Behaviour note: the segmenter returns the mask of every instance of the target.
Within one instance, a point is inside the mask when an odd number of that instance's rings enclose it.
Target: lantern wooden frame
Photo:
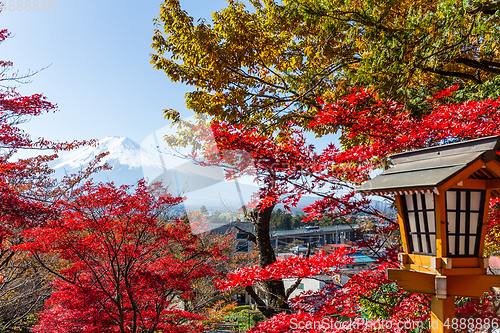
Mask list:
[[[414,151],[391,156],[395,166],[356,189],[363,194],[373,194],[394,195],[397,210],[403,250],[399,255],[402,269],[388,269],[388,278],[396,281],[406,291],[431,295],[432,320],[436,320],[439,324],[432,332],[452,332],[449,328],[443,326],[444,321],[454,316],[454,296],[480,297],[494,286],[500,286],[500,276],[487,274],[488,259],[484,257],[484,239],[486,234],[488,211],[490,198],[500,197],[500,135]],[[432,201],[433,209],[426,209]]]

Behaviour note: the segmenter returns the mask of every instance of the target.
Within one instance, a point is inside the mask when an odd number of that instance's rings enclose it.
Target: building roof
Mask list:
[[[346,244],[325,244],[324,247],[327,247],[325,246],[336,248],[346,247],[348,248],[353,246]]]
[[[356,189],[363,193],[391,193],[408,190],[435,190],[477,161],[481,160],[486,163],[495,160],[500,162],[500,156],[496,153],[500,148],[500,136],[492,136],[473,140],[428,148],[397,154],[391,156],[394,166]],[[472,178],[485,179],[497,179],[500,175],[495,175],[492,171],[484,170]]]
[[[291,253],[284,253],[276,255],[276,259],[279,260],[285,260],[293,256],[295,256],[295,254]]]
[[[352,253],[354,254],[350,254],[347,256],[354,258],[354,260],[353,264],[368,264],[376,262],[374,261],[376,260],[366,255],[357,253]]]
[[[289,250],[292,251],[304,251],[304,252],[308,250],[308,247],[299,245],[300,246],[295,246],[290,248]]]

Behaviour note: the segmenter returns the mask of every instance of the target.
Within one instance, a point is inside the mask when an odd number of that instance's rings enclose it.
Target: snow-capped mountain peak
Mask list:
[[[153,155],[146,157],[143,151],[141,160],[141,147],[132,140],[126,137],[118,137],[114,136],[101,139],[96,147],[86,146],[71,152],[57,160],[54,169],[71,169],[80,168],[88,164],[97,155],[104,152],[108,152],[110,153],[102,160],[112,165],[118,164],[127,166],[132,169],[141,169],[143,162],[157,163]]]
[[[102,138],[96,146],[86,146],[67,153],[65,155],[51,163],[55,172],[55,176],[59,178],[66,174],[75,173],[84,168],[98,155],[104,152],[110,153],[102,159],[102,163],[107,163],[114,168],[108,171],[102,171],[92,176],[95,182],[105,182],[114,181],[117,185],[126,184],[134,184],[144,176],[142,167],[146,165],[151,168],[162,168],[157,156],[143,149],[134,141],[126,137],[120,137],[115,136]]]

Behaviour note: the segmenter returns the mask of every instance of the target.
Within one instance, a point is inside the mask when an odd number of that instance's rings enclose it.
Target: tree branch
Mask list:
[[[255,244],[257,244],[256,236],[252,233],[244,230],[236,226],[232,226],[235,228],[239,231],[244,233],[247,234],[248,238],[248,240],[252,241]]]
[[[477,14],[481,12],[481,13],[489,15],[492,15],[496,13],[496,11],[500,9],[500,1],[496,1],[496,2],[483,3],[482,5],[472,10],[468,10],[467,13],[470,14]]]
[[[500,74],[500,68],[494,68],[496,67],[500,67],[500,63],[497,62],[481,60],[479,61],[471,59],[463,58],[459,58],[454,61],[457,63],[465,65],[469,67],[475,68],[491,73]]]
[[[451,71],[447,71],[435,69],[429,67],[425,67],[420,69],[426,72],[429,72],[445,76],[462,78],[465,79],[472,81],[477,84],[479,84],[482,82],[477,78],[471,74],[464,73]]]

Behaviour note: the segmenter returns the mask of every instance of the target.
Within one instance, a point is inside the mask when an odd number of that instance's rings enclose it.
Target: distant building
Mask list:
[[[290,296],[292,298],[297,296],[301,293],[305,291],[317,291],[323,288],[328,285],[328,282],[339,282],[340,280],[340,275],[332,276],[322,275],[311,278],[304,278],[300,283],[295,290]],[[292,286],[297,280],[296,278],[290,278],[286,279],[283,279],[285,290]],[[296,255],[293,253],[282,253],[276,256],[277,260],[284,260]],[[302,246],[296,246],[296,248],[306,248]],[[339,279],[336,281],[335,278]]]
[[[326,244],[319,248],[328,253],[332,253],[333,252],[337,249],[343,247],[347,248],[351,248],[353,246],[346,244]]]
[[[299,245],[290,248],[289,251],[296,255],[305,254],[307,253],[308,249],[308,247],[303,246]]]
[[[300,283],[296,289],[291,293],[290,298],[296,297],[305,291],[317,291],[327,286],[328,282],[335,283],[335,277],[325,275],[321,275],[314,278],[304,278]],[[283,279],[284,286],[286,290],[298,280],[295,278],[290,278],[288,279]]]
[[[254,227],[252,223],[248,221],[240,222],[242,221],[237,221],[228,223],[221,226],[210,231],[213,232],[222,234],[231,233],[235,233],[236,242],[236,246],[235,250],[239,253],[245,253],[250,252],[254,250],[254,243],[248,240],[248,235],[244,231],[250,232],[250,233],[254,233]],[[242,232],[239,229],[243,230]]]
[[[335,283],[342,285],[348,282],[351,277],[360,271],[370,268],[375,262],[375,260],[369,256],[364,254],[360,250],[347,255],[354,259],[353,263],[345,266],[340,270],[339,274],[325,275],[321,275],[309,278],[304,278],[293,293],[291,294],[290,298],[294,297],[305,291],[317,291],[325,287],[330,284]],[[277,260],[284,260],[298,254],[303,255],[307,249],[305,246],[295,246],[290,249],[291,253],[282,253],[277,256]],[[352,248],[352,245],[342,244],[327,244],[318,249],[326,252],[327,254],[332,253],[337,249],[343,247],[348,248]],[[286,290],[298,280],[295,278],[290,278],[288,279],[283,279]]]
[[[279,253],[281,254],[277,254],[276,257],[277,260],[284,260],[289,258],[295,255],[292,253]]]
[[[356,241],[359,237],[358,225],[338,225],[334,226],[322,227],[318,229],[311,229],[283,230],[271,232],[271,240],[273,248],[278,249],[284,248],[296,241],[300,241],[304,244],[310,244],[312,248],[320,247],[326,244],[345,243]]]
[[[375,261],[373,258],[360,252],[361,251],[356,251],[355,253],[349,254],[349,258],[350,257],[354,259],[354,263],[347,265],[347,268],[353,268],[364,269],[374,265]]]

